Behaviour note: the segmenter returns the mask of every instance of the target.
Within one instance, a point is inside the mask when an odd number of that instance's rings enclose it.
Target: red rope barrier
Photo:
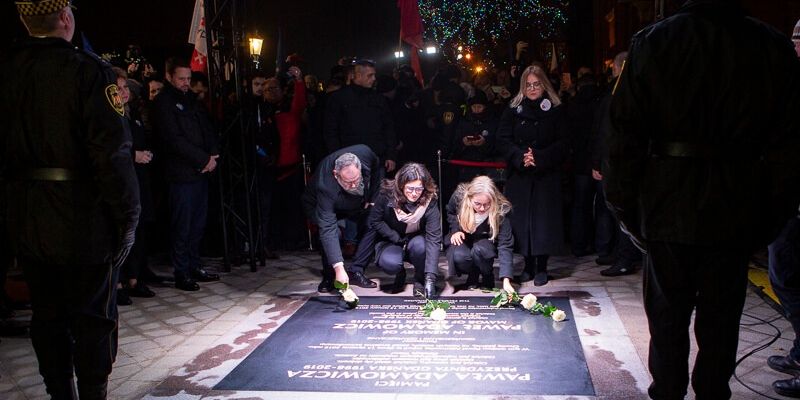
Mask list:
[[[502,161],[494,162],[466,161],[468,160],[443,160],[452,165],[467,167],[491,168],[502,169],[507,168],[507,163]]]

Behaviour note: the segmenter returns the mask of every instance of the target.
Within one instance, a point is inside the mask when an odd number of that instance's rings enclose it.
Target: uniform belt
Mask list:
[[[34,169],[30,169],[19,174],[15,174],[15,178],[19,180],[48,181],[55,181],[59,182],[68,181],[87,180],[89,179],[88,175],[80,171],[62,168],[36,168]]]
[[[709,146],[701,144],[685,142],[666,142],[662,143],[654,143],[651,148],[651,155],[659,156],[683,158],[689,158],[708,159],[717,158],[720,154],[720,152]]]

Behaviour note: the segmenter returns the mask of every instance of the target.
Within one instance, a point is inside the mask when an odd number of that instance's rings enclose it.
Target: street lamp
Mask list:
[[[437,53],[437,49],[436,46],[432,45],[428,45],[425,50],[427,52],[425,53],[431,55]]]
[[[261,51],[262,51],[263,39],[259,37],[258,32],[252,36],[252,37],[248,38],[250,55],[253,59],[254,64],[256,69],[260,68],[259,67]]]
[[[394,54],[396,59],[399,59],[404,58],[404,53],[401,49],[400,51],[395,51]]]

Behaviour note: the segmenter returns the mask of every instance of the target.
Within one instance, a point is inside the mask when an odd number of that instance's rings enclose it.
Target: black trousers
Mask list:
[[[184,279],[188,278],[201,267],[200,247],[205,228],[208,208],[208,179],[203,179],[199,181],[183,183],[171,183],[169,187],[169,202],[171,214],[170,224],[172,249],[171,254],[171,259],[176,279]]]
[[[768,246],[769,258],[769,278],[773,289],[781,303],[787,319],[792,325],[795,335],[792,348],[789,353],[794,360],[800,360],[800,219],[793,217],[787,223],[775,241]]]
[[[699,400],[717,400],[730,398],[731,392],[728,383],[734,371],[739,332],[739,323],[746,293],[748,260],[750,255],[747,246],[733,245],[709,247],[660,242],[647,242],[648,254],[644,268],[644,304],[651,336],[649,352],[649,369],[654,379],[648,391],[652,399],[683,399],[687,391],[688,377],[688,360],[690,349],[689,327],[693,310],[695,314],[695,334],[698,346],[698,351],[691,377],[692,385]]]
[[[78,380],[78,388],[81,399],[97,398],[101,389],[107,382],[117,351],[118,318],[116,304],[116,286],[118,271],[109,264],[99,265],[49,265],[26,259],[20,259],[29,286],[33,311],[30,332],[31,339],[39,364],[39,369],[48,391],[54,399],[67,398],[71,390],[73,370]]]
[[[405,261],[409,261],[414,267],[415,273],[415,280],[420,283],[424,282],[425,273],[437,274],[436,268],[430,271],[426,270],[426,245],[424,235],[417,235],[410,240],[406,246],[405,251],[401,246],[390,243],[379,244],[376,265],[388,274],[395,275],[403,270]]]
[[[136,228],[135,237],[135,241],[124,264],[122,266],[119,275],[120,283],[127,284],[130,279],[138,279],[142,271],[147,268],[148,259],[147,248],[147,223],[141,220]]]
[[[374,230],[366,229],[366,219],[369,212],[361,212],[350,217],[349,218],[357,223],[358,229],[358,233],[363,235],[359,240],[358,249],[352,265],[347,269],[353,272],[364,272],[365,268],[372,259],[374,245],[377,236]],[[320,253],[322,266],[322,276],[333,279],[335,275],[332,263],[329,259],[325,249],[317,237],[317,245]]]
[[[493,263],[497,255],[496,247],[489,239],[482,239],[472,243],[472,246],[465,242],[458,246],[452,246],[452,257],[456,271],[461,274],[468,273],[476,267],[482,275],[493,274]]]

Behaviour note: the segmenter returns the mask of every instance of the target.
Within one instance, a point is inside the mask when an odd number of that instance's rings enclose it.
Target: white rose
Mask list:
[[[349,288],[343,291],[342,292],[342,296],[345,302],[350,303],[354,302],[358,300],[358,297],[352,289]]]
[[[562,310],[557,310],[552,313],[551,318],[556,322],[560,322],[566,319],[566,313]]]
[[[530,310],[534,307],[538,300],[536,296],[530,293],[526,295],[525,295],[521,301],[520,303],[525,310]]]
[[[446,316],[446,312],[444,309],[438,308],[432,311],[430,315],[430,318],[435,321],[441,321],[445,320]]]

